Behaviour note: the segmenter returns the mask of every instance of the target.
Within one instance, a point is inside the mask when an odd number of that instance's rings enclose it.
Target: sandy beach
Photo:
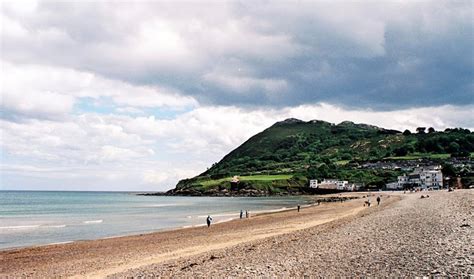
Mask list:
[[[151,277],[155,276],[172,277],[218,277],[297,276],[428,276],[432,275],[463,276],[473,275],[473,217],[474,191],[459,190],[454,192],[428,192],[430,198],[420,199],[421,193],[404,194],[400,193],[382,193],[382,204],[378,206],[364,207],[362,198],[338,203],[327,203],[302,209],[299,213],[294,210],[256,216],[246,219],[217,224],[208,227],[187,228],[141,235],[10,250],[0,252],[0,278],[32,277],[36,278],[53,277],[98,278]]]

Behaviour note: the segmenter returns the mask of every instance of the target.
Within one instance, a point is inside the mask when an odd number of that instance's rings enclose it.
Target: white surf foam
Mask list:
[[[60,225],[42,225],[39,227],[44,228],[63,228],[67,226],[64,224]]]
[[[6,226],[0,227],[0,230],[13,230],[28,229],[32,229],[40,227],[40,225],[20,225],[18,226]]]
[[[215,216],[216,218],[219,217],[236,216],[238,216],[240,215],[240,213],[223,213],[221,214],[210,214],[210,216],[214,218]],[[201,216],[197,216],[197,218],[207,218],[208,215],[199,215]]]
[[[222,223],[231,221],[237,219],[235,218],[228,218],[226,219],[221,220],[214,222],[217,224],[218,223]]]
[[[6,226],[0,227],[0,230],[28,230],[35,229],[54,228],[63,228],[67,226],[65,224],[61,224],[59,225],[24,225],[10,226]]]
[[[271,213],[285,211],[290,209],[286,207],[281,207],[283,208],[268,210],[259,210],[251,212],[248,213],[256,214]]]
[[[152,204],[148,205],[143,206],[145,207],[170,207],[183,206],[183,204]]]
[[[56,242],[43,245],[45,246],[54,245],[58,245],[72,243],[75,241],[64,241],[62,242]]]
[[[101,223],[104,221],[102,220],[89,220],[87,221],[82,222],[85,224],[96,224]]]

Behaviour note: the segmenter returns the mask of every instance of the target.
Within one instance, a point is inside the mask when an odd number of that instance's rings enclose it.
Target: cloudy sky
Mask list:
[[[355,1],[230,1],[168,1],[103,2],[81,1],[1,1],[1,113],[0,122],[1,166],[0,189],[131,190],[163,190],[172,188],[178,180],[198,174],[251,136],[278,121],[291,117],[307,120],[320,119],[336,123],[346,120],[402,130],[421,126],[474,128],[474,90],[473,1],[467,1]]]

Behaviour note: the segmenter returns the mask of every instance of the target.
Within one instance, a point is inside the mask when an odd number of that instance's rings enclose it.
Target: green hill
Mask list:
[[[474,134],[468,130],[459,128],[442,131],[435,131],[431,128],[426,132],[422,129],[415,134],[386,129],[374,126],[346,121],[336,125],[331,123],[315,120],[307,122],[295,119],[288,119],[277,123],[249,139],[199,176],[180,181],[172,193],[193,194],[208,194],[213,195],[222,193],[263,194],[276,194],[301,193],[307,190],[308,179],[321,179],[331,177],[339,178],[371,187],[380,187],[387,182],[395,180],[400,171],[374,168],[368,169],[361,168],[362,163],[383,160],[413,160],[425,158],[431,160],[438,161],[454,156],[469,156],[474,150]],[[232,176],[240,176],[239,188],[233,190],[230,182]]]

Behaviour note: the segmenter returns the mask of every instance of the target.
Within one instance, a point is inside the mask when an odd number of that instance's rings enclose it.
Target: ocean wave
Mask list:
[[[96,224],[101,223],[104,221],[101,219],[99,220],[92,220],[84,221],[83,224]]]
[[[168,207],[179,206],[183,206],[183,204],[152,204],[143,206],[144,207]]]
[[[219,220],[215,222],[215,224],[219,223],[223,223],[231,221],[237,219],[235,218],[226,218],[228,219]]]
[[[212,217],[221,217],[234,216],[238,216],[241,214],[239,213],[224,213],[220,214],[208,214]],[[208,215],[200,215],[198,216],[196,217],[198,218],[207,218]]]
[[[287,207],[281,207],[283,208],[275,209],[261,210],[257,210],[250,213],[254,214],[271,213],[285,211],[291,209]]]
[[[287,207],[281,207],[283,208],[271,209],[261,210],[249,211],[249,213],[254,214],[272,213],[284,211],[291,209]],[[239,211],[238,213],[228,213],[212,214],[208,214],[212,217],[214,218],[225,217],[238,216],[240,215]],[[196,217],[194,217],[200,219],[207,218],[208,215],[200,215]],[[191,216],[187,216],[187,218],[194,218]],[[244,213],[244,218],[245,216],[245,210]]]
[[[0,227],[0,230],[9,230],[26,229],[32,229],[40,227],[40,225],[19,225],[17,226],[6,226]]]
[[[63,228],[67,226],[68,225],[62,224],[58,225],[24,225],[10,226],[6,226],[0,227],[0,230],[26,230],[30,229],[47,228]]]
[[[61,242],[55,242],[46,244],[43,246],[55,245],[59,245],[71,243],[75,242],[73,241],[63,241]]]
[[[196,224],[192,225],[188,225],[182,226],[179,228],[183,229],[194,228],[208,226],[205,224]]]
[[[61,225],[42,225],[39,227],[46,228],[63,228],[67,226],[68,225],[63,224]]]

